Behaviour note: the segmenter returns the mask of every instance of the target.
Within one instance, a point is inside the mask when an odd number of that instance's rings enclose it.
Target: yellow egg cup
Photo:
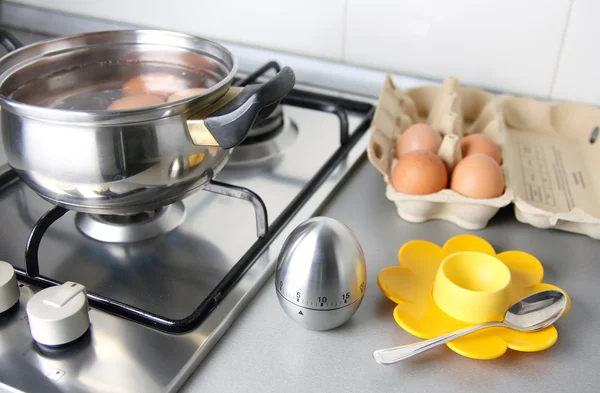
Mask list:
[[[500,260],[490,255],[476,252],[459,252],[450,255],[442,261],[434,280],[432,296],[438,307],[448,315],[458,320],[474,324],[492,321],[501,321],[509,306],[511,281],[511,272]]]
[[[385,296],[397,304],[393,313],[395,321],[406,331],[420,338],[427,339],[490,320],[501,320],[509,306],[529,294],[548,289],[563,290],[555,286],[541,282],[544,272],[541,263],[533,255],[520,251],[508,251],[497,254],[492,246],[485,240],[474,235],[466,234],[451,238],[441,247],[428,241],[418,240],[408,242],[400,248],[398,258],[401,266],[393,266],[383,269],[378,276],[378,285]],[[524,352],[533,352],[547,349],[557,341],[558,335],[555,327],[551,326],[535,332],[520,332],[502,327],[488,328],[450,342],[446,344],[451,350],[465,357],[476,359],[493,359],[501,356],[509,349]],[[567,314],[572,304],[567,294],[568,306],[563,318]]]

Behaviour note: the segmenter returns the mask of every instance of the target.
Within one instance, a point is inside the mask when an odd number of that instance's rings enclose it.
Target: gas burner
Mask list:
[[[101,215],[81,213],[77,213],[75,220],[77,228],[83,233],[89,237],[103,242],[112,243],[130,243],[149,239],[166,233],[174,229],[184,221],[185,217],[185,209],[182,202],[176,202],[176,203],[151,211],[130,215]]]
[[[295,142],[298,136],[298,128],[296,124],[283,114],[282,106],[278,106],[270,116],[253,126],[245,140],[239,145],[234,150],[227,165],[236,164],[243,164],[261,162],[273,158],[281,153]]]

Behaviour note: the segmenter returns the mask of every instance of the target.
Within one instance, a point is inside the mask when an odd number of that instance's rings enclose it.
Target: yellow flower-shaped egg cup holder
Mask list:
[[[396,322],[406,331],[420,338],[428,339],[473,325],[453,318],[443,312],[433,299],[432,292],[434,281],[438,268],[444,259],[450,255],[459,252],[471,251],[492,255],[507,266],[511,274],[510,305],[527,295],[547,289],[563,290],[555,286],[541,282],[545,271],[537,258],[523,251],[508,251],[497,254],[492,246],[485,240],[473,235],[466,234],[451,238],[441,247],[431,242],[420,240],[410,241],[402,246],[398,255],[400,266],[394,266],[383,269],[378,276],[378,285],[385,296],[397,304],[393,313]],[[519,332],[507,328],[499,327],[485,329],[455,340],[446,344],[450,349],[463,356],[475,359],[493,359],[501,356],[509,349],[525,352],[532,352],[544,350],[550,347],[557,341],[558,335],[555,326],[533,332]],[[563,316],[567,314],[572,304],[568,296],[568,307]]]

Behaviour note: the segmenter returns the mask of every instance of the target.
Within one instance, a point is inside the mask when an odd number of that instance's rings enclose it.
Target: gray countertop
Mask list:
[[[444,346],[392,366],[381,366],[372,359],[372,350],[409,343],[419,340],[401,329],[392,318],[394,304],[383,296],[375,282],[380,269],[397,263],[397,253],[400,246],[411,239],[425,239],[441,245],[450,237],[467,231],[445,221],[435,221],[419,224],[406,223],[396,215],[395,206],[385,198],[383,179],[365,158],[352,177],[324,209],[322,214],[342,221],[354,231],[364,249],[368,270],[368,281],[364,299],[358,311],[348,323],[334,330],[323,332],[305,330],[291,321],[279,306],[271,278],[244,312],[214,348],[185,385],[183,392],[361,392],[522,392],[563,391],[598,392],[600,339],[597,329],[600,324],[600,302],[595,298],[600,280],[600,266],[594,255],[600,251],[600,242],[583,236],[534,228],[516,221],[511,208],[500,211],[486,229],[474,233],[488,240],[498,250],[522,250],[537,256],[545,267],[544,281],[565,289],[573,300],[570,314],[556,324],[559,334],[558,342],[548,350],[535,353],[518,353],[510,350],[501,358],[484,361],[463,358]]]

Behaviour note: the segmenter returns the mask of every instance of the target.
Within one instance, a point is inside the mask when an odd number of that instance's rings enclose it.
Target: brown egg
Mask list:
[[[139,75],[130,79],[123,84],[121,89],[125,96],[145,94],[149,94],[166,98],[174,93],[185,89],[189,87],[186,80],[178,76],[164,72],[153,72]]]
[[[460,143],[461,145],[462,156],[466,157],[472,154],[479,153],[487,154],[495,160],[498,164],[502,164],[502,156],[500,147],[492,141],[492,139],[482,134],[472,134],[461,139]]]
[[[418,195],[424,195],[434,193],[444,189],[447,185],[448,177],[446,167],[441,159],[435,154],[429,151],[423,150],[417,150],[405,154],[398,160],[397,164],[392,173],[392,184],[396,191],[407,194]]]
[[[171,95],[167,98],[167,102],[177,101],[183,99],[191,97],[200,94],[206,90],[206,88],[190,88],[192,89],[188,89],[180,91],[179,91]]]
[[[132,96],[127,96],[114,101],[107,108],[107,110],[124,110],[151,106],[163,104],[164,100],[159,97],[151,95],[134,95]]]
[[[503,172],[499,164],[493,158],[486,154],[480,153],[474,153],[462,159],[454,169],[450,184],[450,188],[460,194],[467,197],[481,199],[496,198],[503,194],[505,187],[505,180]]]
[[[396,144],[396,157],[399,158],[410,151],[421,150],[425,150],[437,154],[439,148],[442,142],[442,136],[426,123],[417,123],[407,128],[399,137]]]

